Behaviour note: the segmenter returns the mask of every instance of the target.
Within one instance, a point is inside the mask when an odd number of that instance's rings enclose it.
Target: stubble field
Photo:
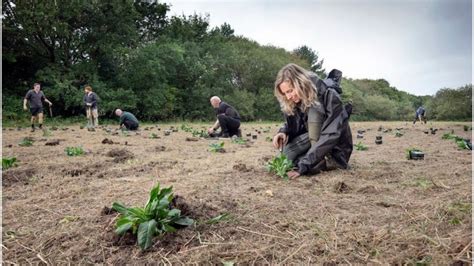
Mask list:
[[[267,172],[265,166],[268,160],[278,153],[267,139],[275,134],[279,126],[275,123],[243,123],[243,137],[251,139],[245,144],[236,144],[229,140],[188,139],[193,136],[181,129],[181,124],[146,125],[137,133],[114,135],[101,129],[91,133],[77,125],[51,130],[48,137],[40,131],[32,133],[27,129],[3,128],[3,157],[15,156],[18,165],[2,172],[3,242],[3,264],[49,263],[54,264],[72,263],[142,264],[160,262],[166,264],[219,264],[223,263],[258,264],[388,263],[392,264],[419,263],[450,264],[456,262],[470,264],[472,245],[471,151],[459,149],[454,141],[440,138],[445,132],[471,139],[471,131],[464,131],[463,126],[471,123],[434,122],[413,127],[410,122],[352,122],[354,144],[361,142],[370,149],[364,151],[354,150],[350,161],[351,169],[330,171],[286,181]],[[114,234],[114,223],[118,214],[109,210],[114,200],[129,206],[144,206],[150,190],[158,182],[163,186],[173,186],[174,195],[178,195],[183,212],[197,220],[198,224],[155,239],[155,244],[148,251],[142,252],[132,238],[119,237]],[[425,153],[425,160],[407,160],[404,150],[415,146]],[[87,154],[70,158],[64,151],[67,146],[82,146]],[[224,141],[225,153],[213,153],[208,150],[209,144]],[[227,212],[231,218],[215,224],[205,224],[208,219]],[[32,137],[34,141],[31,147],[18,146],[24,137]],[[172,126],[180,131],[165,136],[164,131]],[[383,136],[383,145],[374,144],[376,134]],[[356,139],[357,130],[366,130],[363,139]],[[424,134],[429,127],[438,128],[436,134]],[[204,129],[206,125],[188,124],[197,129]],[[395,137],[396,127],[404,134],[400,137]],[[115,144],[102,144],[105,137]],[[59,145],[44,145],[59,139]],[[257,139],[246,137],[246,133],[257,135]]]

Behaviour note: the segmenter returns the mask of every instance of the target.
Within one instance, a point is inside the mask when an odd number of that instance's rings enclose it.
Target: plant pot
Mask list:
[[[364,137],[363,134],[358,133],[357,135],[357,139],[362,139]]]
[[[410,151],[410,159],[415,160],[420,160],[424,159],[424,153],[421,151]]]
[[[382,136],[376,136],[376,140],[382,140]]]
[[[252,135],[252,139],[257,139],[257,135]]]
[[[375,144],[379,145],[382,144],[382,140],[380,139],[381,140],[377,140],[376,139]]]

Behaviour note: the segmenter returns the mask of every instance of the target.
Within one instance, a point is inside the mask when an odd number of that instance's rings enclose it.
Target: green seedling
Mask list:
[[[65,151],[68,156],[79,156],[84,154],[85,153],[82,147],[67,147],[66,146]]]
[[[194,220],[188,217],[181,215],[181,211],[178,209],[170,207],[173,198],[172,187],[160,189],[159,182],[150,192],[149,198],[146,204],[143,208],[137,207],[128,208],[117,202],[114,202],[112,208],[121,214],[116,223],[116,233],[122,235],[129,231],[133,234],[137,235],[137,242],[141,249],[144,250],[152,246],[153,237],[159,235],[169,232],[175,232],[177,226],[188,226],[194,224]]]
[[[192,130],[191,132],[193,136],[193,137],[197,137],[208,138],[209,136],[207,132],[208,131],[202,130]]]
[[[156,133],[152,133],[150,137],[152,139],[158,139],[158,135]]]
[[[184,124],[182,124],[181,127],[182,130],[186,132],[192,132],[193,130],[193,128]]]
[[[267,136],[265,139],[265,141],[270,142],[272,142],[272,137]]]
[[[17,161],[16,157],[4,157],[6,158],[2,158],[2,170],[5,170],[10,168],[13,167],[17,166],[16,161]]]
[[[29,137],[24,137],[26,138],[23,138],[21,142],[20,141],[19,146],[26,147],[32,146],[34,141],[33,140],[33,139]]]
[[[267,165],[267,169],[268,171],[277,175],[286,180],[288,180],[288,177],[287,172],[291,170],[293,168],[293,164],[291,160],[290,160],[282,153],[278,156],[273,157],[273,159],[269,161]]]
[[[235,138],[232,138],[232,143],[236,144],[240,144],[242,145],[246,144],[246,140],[239,137]]]
[[[395,133],[395,137],[402,137],[404,134],[401,132],[397,130]]]
[[[442,139],[446,139],[455,141],[457,146],[461,149],[465,149],[472,150],[472,145],[470,141],[470,140],[462,138],[462,137],[455,135],[451,133],[445,133],[442,137]]]
[[[363,151],[368,150],[368,147],[363,144],[360,142],[359,143],[354,145],[355,149],[358,150]]]
[[[224,151],[224,142],[219,142],[221,143],[215,143],[209,144],[209,151],[214,152],[220,152]]]

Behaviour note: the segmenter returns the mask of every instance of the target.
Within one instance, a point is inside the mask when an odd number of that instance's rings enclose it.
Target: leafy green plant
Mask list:
[[[66,146],[65,151],[68,156],[79,156],[84,154],[85,153],[82,147],[78,146],[79,147],[67,147]]]
[[[13,167],[17,165],[16,162],[17,161],[16,157],[4,157],[6,158],[2,158],[2,169],[5,170],[9,168]]]
[[[23,138],[21,142],[20,141],[19,146],[25,147],[32,146],[34,141],[33,140],[33,139],[29,137],[24,137],[26,138]]]
[[[359,143],[354,145],[355,149],[358,150],[363,151],[368,150],[368,147],[363,144],[360,142]]]
[[[186,132],[192,132],[193,130],[193,128],[185,124],[182,124],[181,127],[182,130]]]
[[[232,138],[232,143],[237,144],[243,145],[246,144],[246,140],[239,137],[235,138]]]
[[[219,142],[221,143],[215,143],[209,144],[209,151],[214,152],[220,152],[224,151],[224,142]]]
[[[267,169],[268,171],[277,175],[286,180],[288,180],[288,177],[287,172],[291,170],[293,168],[293,164],[291,160],[290,160],[282,153],[278,156],[273,157],[273,159],[269,161],[267,165]]]
[[[158,183],[150,192],[149,198],[146,204],[143,208],[137,207],[128,208],[117,202],[114,202],[112,208],[121,214],[116,223],[116,233],[122,235],[129,231],[137,235],[137,242],[141,249],[144,250],[150,247],[154,236],[163,234],[167,232],[175,232],[177,226],[188,226],[194,224],[194,220],[188,217],[181,215],[181,211],[178,209],[169,207],[173,198],[172,187],[160,189],[160,184]]]
[[[401,132],[397,130],[395,133],[395,137],[402,137],[404,134]]]
[[[207,131],[203,130],[192,130],[191,132],[193,136],[194,137],[198,137],[207,138],[209,137],[209,133],[208,135]]]
[[[158,135],[155,133],[151,133],[151,134],[150,138],[153,139],[158,139]]]
[[[458,147],[458,148],[462,149],[466,149],[470,150],[472,149],[472,145],[470,141],[459,136],[455,135],[451,133],[445,133],[442,137],[442,139],[454,140],[454,141]]]

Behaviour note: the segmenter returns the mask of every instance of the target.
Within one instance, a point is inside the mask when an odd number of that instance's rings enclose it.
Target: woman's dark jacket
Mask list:
[[[298,173],[305,174],[322,160],[324,160],[326,155],[331,155],[336,162],[344,169],[348,169],[348,162],[353,149],[352,136],[348,120],[353,107],[349,104],[344,106],[339,95],[343,92],[339,85],[343,74],[339,70],[333,69],[326,80],[321,80],[315,75],[311,77],[311,81],[315,84],[319,101],[322,105],[324,114],[319,140],[307,152],[298,162]],[[279,132],[285,133],[288,137],[289,143],[293,138],[307,132],[307,114],[303,113],[299,110],[295,110],[295,115],[285,115],[286,122]]]

